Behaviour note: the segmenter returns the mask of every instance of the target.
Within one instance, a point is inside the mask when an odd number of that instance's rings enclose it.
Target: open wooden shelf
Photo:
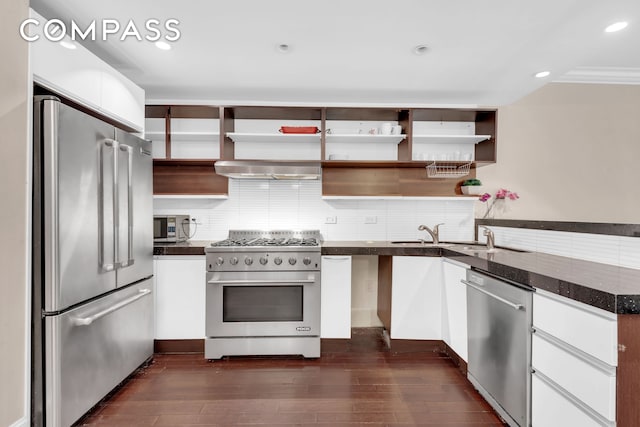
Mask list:
[[[325,138],[327,143],[366,143],[371,142],[395,144],[399,144],[402,140],[406,138],[406,134],[396,135],[387,135],[357,134],[326,134]]]
[[[228,195],[228,178],[216,175],[214,167],[215,159],[172,158],[171,143],[177,148],[180,141],[217,144],[216,151],[204,154],[218,156],[223,160],[233,160],[247,157],[247,150],[253,150],[257,153],[267,152],[283,161],[295,161],[309,147],[319,150],[308,155],[321,163],[323,170],[323,194],[327,196],[398,197],[445,197],[464,198],[459,187],[461,180],[454,178],[427,178],[426,167],[434,161],[422,157],[441,157],[444,152],[451,151],[455,155],[444,157],[450,160],[435,160],[440,164],[470,164],[470,174],[464,178],[475,177],[476,167],[495,163],[497,146],[496,123],[496,110],[479,108],[413,108],[363,107],[183,106],[147,106],[147,118],[165,118],[165,132],[148,132],[147,138],[165,142],[168,159],[154,159],[154,194],[169,198],[194,195],[203,197]],[[237,132],[243,120],[275,120],[285,125],[292,121],[314,121],[321,132],[314,134],[285,134],[269,130],[263,133],[259,125],[253,132]],[[219,120],[219,131],[189,132],[171,132],[171,118],[195,118]],[[396,123],[402,127],[403,134],[397,135],[327,133],[327,127],[350,129],[361,123],[367,129],[373,121],[373,128],[384,122]],[[438,128],[432,133],[424,127],[414,130],[414,122],[468,122],[469,134],[465,134],[465,126],[451,134],[438,134]],[[329,160],[329,155],[335,155],[348,160]],[[183,151],[183,155],[194,155],[189,151]],[[456,128],[456,124],[452,123],[449,128]],[[370,153],[384,153],[379,156]],[[434,148],[425,148],[433,144]]]
[[[491,135],[437,135],[429,134],[431,135],[422,134],[418,135],[414,134],[412,138],[414,143],[439,144],[476,144],[482,141],[491,139]]]

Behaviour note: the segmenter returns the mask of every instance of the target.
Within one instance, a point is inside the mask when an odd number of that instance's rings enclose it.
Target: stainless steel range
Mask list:
[[[207,272],[206,291],[206,324],[205,359],[217,359],[225,356],[246,355],[302,355],[309,358],[320,357],[320,234],[318,230],[297,231],[276,231],[232,230],[226,240],[214,243],[206,249]]]

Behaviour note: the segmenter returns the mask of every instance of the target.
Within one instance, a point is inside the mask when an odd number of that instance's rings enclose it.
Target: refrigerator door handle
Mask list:
[[[59,239],[58,216],[58,181],[54,179],[45,179],[43,186],[44,230],[49,233],[50,239],[44,239],[44,276],[46,287],[46,298],[51,301],[51,305],[57,305],[59,295],[57,291],[59,279],[58,248],[57,243]],[[50,177],[58,176],[58,153],[57,149],[58,131],[58,102],[51,100],[43,101],[42,114],[43,154],[43,161],[44,177]]]
[[[119,219],[118,212],[119,208],[118,203],[118,184],[117,180],[118,162],[117,150],[119,145],[118,141],[111,139],[105,139],[103,142],[104,146],[111,148],[113,153],[111,160],[112,186],[112,210],[111,214],[113,219],[113,238],[111,251],[113,263],[106,262],[105,255],[106,250],[105,245],[107,228],[105,224],[107,216],[105,210],[104,201],[106,194],[105,186],[106,182],[103,168],[99,176],[100,183],[99,188],[99,195],[101,203],[99,211],[100,218],[99,221],[99,231],[101,240],[99,257],[102,270],[106,272],[115,270],[118,266],[118,241]],[[101,169],[104,165],[104,150],[101,150],[102,157],[101,162]]]
[[[138,300],[151,293],[151,289],[140,289],[138,293],[111,306],[101,311],[90,316],[84,317],[77,317],[73,318],[73,323],[77,326],[84,326],[91,325],[95,321],[126,306]]]
[[[119,144],[119,150],[127,152],[127,229],[127,258],[119,263],[119,267],[125,267],[134,264],[135,261],[133,255],[133,205],[134,201],[132,188],[133,182],[132,176],[133,172],[133,147],[125,144]]]

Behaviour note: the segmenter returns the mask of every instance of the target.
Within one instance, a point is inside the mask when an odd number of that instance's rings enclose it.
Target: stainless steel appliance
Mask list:
[[[516,283],[508,283],[470,269],[467,273],[467,280],[462,280],[467,286],[468,322],[468,379],[510,426],[526,427],[530,425],[531,343],[532,308],[532,289]]]
[[[79,111],[51,96],[39,96],[34,99],[33,224],[32,351],[32,426],[68,426],[73,423],[153,354],[152,179],[151,147],[149,143],[85,113]]]
[[[316,230],[295,232],[291,231],[271,231],[231,230],[228,239],[214,243],[206,249],[207,274],[206,279],[206,325],[205,358],[212,359],[237,355],[301,355],[311,358],[320,356],[320,233]]]
[[[191,219],[189,215],[154,215],[153,222],[154,242],[160,242],[173,243],[187,241],[190,237],[190,227]]]
[[[234,160],[232,161],[219,161],[215,162],[214,166],[216,174],[234,179],[260,179],[283,180],[315,180],[320,179],[322,170],[320,162],[306,161],[284,161],[262,160]]]

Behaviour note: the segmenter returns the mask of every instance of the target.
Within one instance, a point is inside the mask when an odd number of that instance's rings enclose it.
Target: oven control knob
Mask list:
[[[237,257],[233,257],[230,259],[230,263],[233,265],[237,265],[238,263],[238,259]]]
[[[277,258],[274,258],[274,263],[277,265],[281,265],[282,261],[283,260],[279,257],[275,257]]]
[[[245,260],[244,261],[246,265],[250,265],[254,262],[253,261],[251,257],[245,257]]]
[[[309,265],[311,262],[311,261],[310,257],[304,257],[303,262],[305,265]]]
[[[261,257],[259,261],[261,265],[266,265],[268,261],[269,260],[265,257]]]
[[[292,257],[288,259],[288,261],[290,265],[295,265],[297,261],[297,259]]]
[[[224,263],[224,259],[222,257],[218,257],[216,260],[216,265],[220,266]]]

